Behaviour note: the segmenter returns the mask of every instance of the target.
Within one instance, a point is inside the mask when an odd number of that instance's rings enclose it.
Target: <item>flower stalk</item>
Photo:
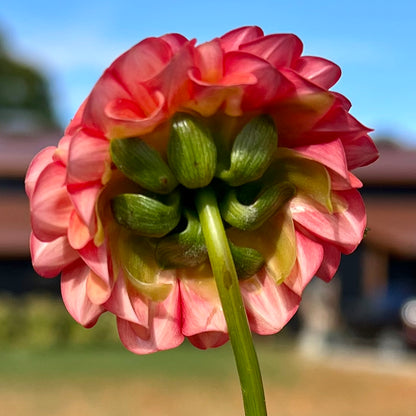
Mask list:
[[[218,206],[215,194],[211,188],[207,187],[199,190],[196,195],[196,205],[199,216],[211,266],[219,294],[238,371],[246,416],[262,416],[267,415],[264,392],[260,369],[239,287],[238,278]]]

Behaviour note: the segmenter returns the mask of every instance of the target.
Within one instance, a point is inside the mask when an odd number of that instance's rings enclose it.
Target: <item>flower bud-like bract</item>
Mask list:
[[[234,227],[243,230],[253,230],[258,228],[287,202],[291,198],[295,195],[296,189],[294,185],[288,182],[283,182],[278,184],[272,185],[262,190],[256,198],[254,202],[250,204],[244,204],[239,201],[237,193],[235,189],[231,189],[220,204],[221,214],[225,221]]]
[[[116,221],[120,224],[140,235],[148,237],[162,237],[174,229],[180,221],[180,196],[178,192],[174,192],[167,197],[166,203],[145,195],[139,194],[121,194],[112,199],[112,211]]]
[[[254,118],[245,125],[234,141],[230,157],[230,166],[228,170],[224,170],[218,173],[217,176],[232,186],[238,186],[259,179],[270,165],[274,154],[277,148],[277,131],[272,118],[267,115],[261,115]]]
[[[166,194],[170,192],[176,187],[178,183],[172,172],[159,153],[142,140],[138,138],[128,138],[124,139],[112,139],[110,147],[111,157],[114,163],[123,174],[144,188],[155,193]]]
[[[217,151],[209,129],[196,118],[189,114],[183,113],[177,113],[173,118],[171,129],[171,133],[167,151],[169,165],[179,182],[186,187],[192,189],[204,187],[210,183],[215,173],[216,165]]]

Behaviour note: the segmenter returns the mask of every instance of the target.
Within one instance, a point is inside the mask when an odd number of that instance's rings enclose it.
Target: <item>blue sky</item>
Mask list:
[[[238,26],[249,25],[260,25],[266,33],[296,33],[304,42],[304,54],[322,56],[339,64],[343,71],[343,76],[333,89],[347,96],[353,103],[351,113],[364,124],[375,129],[375,135],[394,135],[405,145],[416,146],[416,87],[415,80],[416,54],[415,3],[409,0],[383,1],[351,0],[347,2],[296,0],[270,0],[236,1],[232,0],[184,1],[135,1],[75,0],[64,2],[45,0],[13,0],[0,8],[0,29],[6,37],[11,51],[16,56],[33,64],[47,75],[50,80],[55,105],[62,125],[66,125],[103,71],[117,56],[145,37],[161,35],[170,32],[179,32],[189,38],[197,38],[199,42],[206,41]]]

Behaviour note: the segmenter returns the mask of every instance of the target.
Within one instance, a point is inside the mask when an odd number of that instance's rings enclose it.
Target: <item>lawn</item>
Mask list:
[[[126,351],[120,346],[98,346],[44,349],[9,348],[0,352],[0,414],[10,416],[34,416],[43,415],[70,416],[104,416],[143,415],[202,416],[243,415],[240,393],[232,355],[229,346],[207,351],[200,351],[187,344],[177,349],[148,356],[136,356]],[[416,412],[416,363],[414,359],[389,365],[373,356],[341,355],[331,354],[328,358],[308,359],[298,354],[290,345],[272,341],[256,340],[264,379],[269,416],[414,416]]]

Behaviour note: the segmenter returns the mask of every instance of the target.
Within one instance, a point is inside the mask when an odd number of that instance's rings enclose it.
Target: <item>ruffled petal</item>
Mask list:
[[[66,234],[70,218],[73,208],[72,204],[68,196],[65,182],[66,168],[60,164],[52,163],[47,166],[41,173],[32,194],[31,203],[31,220],[33,232],[38,239],[44,241],[51,241],[61,236]]]
[[[339,79],[341,75],[341,70],[339,66],[328,60],[323,58],[312,56],[303,56],[296,61],[293,67],[301,76],[321,87],[327,89],[331,88]]]
[[[104,174],[108,169],[108,165],[110,164],[109,141],[102,137],[97,137],[91,136],[82,131],[80,131],[72,138],[69,149],[67,173],[67,183],[70,185],[88,183],[97,181],[101,181]]]
[[[344,141],[345,151],[349,169],[354,169],[371,164],[378,159],[379,155],[378,151],[374,143],[368,135],[364,135],[352,140]]]
[[[98,247],[97,247],[92,240],[87,245],[80,249],[78,252],[80,256],[91,270],[96,274],[104,281],[107,286],[111,287],[113,282],[110,273],[109,274],[108,259],[109,254],[108,251],[107,244],[105,243]]]
[[[244,44],[252,41],[263,36],[263,32],[262,29],[256,26],[247,26],[245,27],[237,28],[221,36],[220,40],[221,46],[225,52],[236,50],[239,50],[240,46]]]
[[[182,315],[182,333],[187,337],[203,333],[219,333],[217,332],[227,333],[227,328],[220,300],[212,273],[208,265],[201,269],[186,269],[179,271]],[[217,335],[212,336],[217,337]]]
[[[297,255],[296,262],[289,276],[284,280],[284,284],[300,297],[302,296],[302,292],[313,277],[322,263],[324,251],[322,245],[308,238],[300,232],[296,230],[296,237]]]
[[[53,155],[56,149],[57,148],[53,146],[49,146],[39,152],[34,158],[31,162],[29,166],[26,174],[25,183],[25,191],[30,200],[32,198],[34,189],[38,180],[39,176],[46,167],[53,162]]]
[[[87,226],[91,234],[94,234],[96,225],[96,206],[98,198],[103,187],[102,182],[91,182],[93,183],[81,184],[73,184],[67,186],[68,193],[72,204],[82,222]]]
[[[139,325],[118,317],[117,323],[120,339],[127,349],[137,354],[147,354],[176,347],[182,343],[184,338],[180,330],[181,318],[178,283],[176,284],[169,295],[163,302],[153,302],[149,301],[148,307],[149,311],[148,321],[146,325]]]
[[[362,183],[353,175],[349,172],[343,144],[339,139],[325,143],[314,144],[296,148],[296,151],[309,158],[323,164],[330,169],[331,183],[332,189],[339,190],[346,190],[352,188],[357,188],[362,186]]]
[[[144,297],[139,295],[132,287],[128,288],[126,280],[122,273],[120,273],[117,278],[111,295],[105,303],[105,308],[109,311],[123,320],[128,321],[143,326],[147,325],[148,319],[148,305]]]
[[[61,292],[64,303],[68,311],[75,320],[86,328],[94,326],[99,317],[104,311],[103,306],[92,303],[87,294],[87,284],[91,271],[81,260],[63,270],[61,278]]]
[[[251,330],[261,335],[269,335],[274,334],[281,330],[297,311],[301,298],[284,284],[277,284],[266,274],[264,269],[253,277],[240,283],[241,292],[244,302]]]
[[[328,244],[322,244],[324,252],[322,264],[316,273],[317,276],[326,282],[328,282],[333,278],[335,274],[338,269],[341,259],[341,251],[335,246]]]
[[[78,254],[69,244],[67,238],[63,236],[49,242],[43,242],[38,239],[31,232],[30,241],[30,248],[33,266],[36,272],[43,277],[50,278],[56,276],[65,268],[79,258]]]
[[[290,34],[274,34],[265,36],[240,46],[240,50],[250,53],[267,61],[276,68],[285,67],[291,67],[296,60],[300,57],[303,49],[303,45],[300,39],[296,35]]]
[[[348,254],[352,252],[362,240],[366,223],[365,208],[361,197],[358,191],[354,190],[335,192],[334,194],[339,201],[335,203],[335,212],[331,214],[321,209],[310,199],[294,198],[291,202],[290,207],[294,221],[311,232],[326,242],[334,244],[340,248],[343,253]]]

